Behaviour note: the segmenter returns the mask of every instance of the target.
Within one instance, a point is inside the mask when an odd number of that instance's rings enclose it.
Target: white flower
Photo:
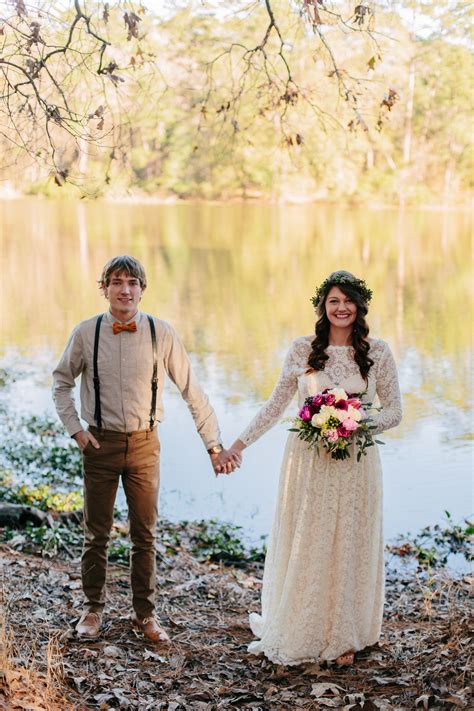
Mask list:
[[[334,395],[337,403],[338,400],[345,400],[349,399],[347,394],[343,388],[335,388],[328,391],[329,393]]]
[[[349,405],[347,413],[348,417],[349,417],[355,421],[358,422],[362,419],[363,415],[360,410],[357,409],[350,405]]]
[[[336,407],[332,406],[322,405],[319,413],[315,414],[312,418],[311,423],[315,426],[320,427],[328,421],[330,417],[337,417],[337,412]]]
[[[335,418],[341,422],[347,417],[347,412],[336,408],[336,407],[332,405],[330,406],[323,406],[320,410],[324,410],[326,417],[326,421],[330,417]]]
[[[314,415],[313,416],[311,420],[311,424],[315,427],[321,427],[326,421],[327,417],[325,417],[324,413],[321,412]]]

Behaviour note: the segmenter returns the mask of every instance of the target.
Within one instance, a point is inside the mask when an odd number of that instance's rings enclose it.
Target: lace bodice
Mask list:
[[[364,393],[363,402],[373,403],[377,394],[382,409],[378,412],[372,412],[370,416],[377,428],[375,433],[397,426],[401,419],[402,414],[401,399],[395,362],[388,344],[380,339],[369,338],[370,356],[375,364],[370,368],[367,388],[353,357],[353,348],[349,346],[328,346],[327,352],[329,357],[324,370],[307,373],[311,344],[314,336],[304,336],[294,340],[288,352],[278,381],[270,397],[239,437],[247,446],[253,443],[277,422],[297,392],[300,407],[306,397],[326,388],[341,387],[351,393]]]

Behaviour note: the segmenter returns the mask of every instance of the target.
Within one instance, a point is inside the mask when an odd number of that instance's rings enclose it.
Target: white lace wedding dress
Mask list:
[[[371,447],[358,463],[353,450],[349,459],[339,462],[322,450],[320,455],[290,432],[281,469],[278,501],[265,564],[262,595],[262,615],[250,614],[250,627],[259,640],[250,644],[249,651],[255,654],[264,653],[272,662],[291,665],[309,661],[334,659],[348,650],[360,650],[377,642],[380,636],[384,596],[384,579],[382,513],[382,471],[377,446]],[[280,378],[270,398],[239,437],[245,444],[250,445],[278,421],[297,391],[299,407],[308,396],[330,387],[341,387],[351,394],[366,391],[366,385],[354,360],[352,347],[329,346],[325,370],[306,374],[313,336],[297,338],[288,352]],[[370,371],[364,402],[375,402],[377,393],[382,410],[372,415],[378,433],[397,425],[401,419],[401,403],[395,361],[385,341],[370,338],[370,356],[375,362]]]

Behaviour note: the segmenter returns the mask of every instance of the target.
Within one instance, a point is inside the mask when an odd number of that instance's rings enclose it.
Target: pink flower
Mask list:
[[[356,409],[360,409],[361,405],[361,401],[359,399],[355,398],[349,398],[347,401],[348,406],[350,405]]]
[[[342,410],[348,410],[349,405],[347,400],[345,400],[341,399],[343,400],[339,400],[335,403],[335,407]]]
[[[299,413],[299,417],[304,421],[306,422],[311,420],[312,415],[310,409],[308,405],[304,405],[301,409]]]
[[[324,432],[324,437],[330,441],[331,442],[336,442],[338,439],[338,434],[336,430],[332,429],[329,429]]]
[[[317,408],[320,408],[321,406],[325,401],[325,399],[323,395],[321,394],[317,394],[313,399],[313,406]]]
[[[351,432],[346,429],[343,423],[342,425],[337,428],[337,434],[341,437],[347,438],[350,436]]]
[[[326,394],[324,397],[324,401],[326,405],[333,405],[335,402],[335,396],[332,394]]]
[[[354,419],[348,418],[347,419],[343,421],[342,425],[349,433],[355,431],[358,427],[358,423],[353,420]]]

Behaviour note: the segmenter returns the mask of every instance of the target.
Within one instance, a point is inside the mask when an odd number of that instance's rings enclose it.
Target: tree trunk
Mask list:
[[[55,512],[45,512],[33,506],[20,504],[8,503],[0,503],[0,527],[10,527],[18,529],[25,528],[29,522],[34,526],[52,526],[55,520],[65,524],[81,524],[83,519],[83,511],[79,510],[59,513]]]
[[[79,154],[79,171],[82,175],[86,175],[88,166],[88,154],[89,144],[87,140],[84,136],[80,136],[78,140]]]
[[[374,168],[374,150],[371,144],[367,147],[366,158],[366,170],[369,171]]]
[[[415,57],[412,57],[410,61],[409,70],[407,103],[406,108],[403,147],[403,163],[407,166],[411,160],[412,136],[412,126],[414,106],[414,96],[416,72],[415,71]]]

